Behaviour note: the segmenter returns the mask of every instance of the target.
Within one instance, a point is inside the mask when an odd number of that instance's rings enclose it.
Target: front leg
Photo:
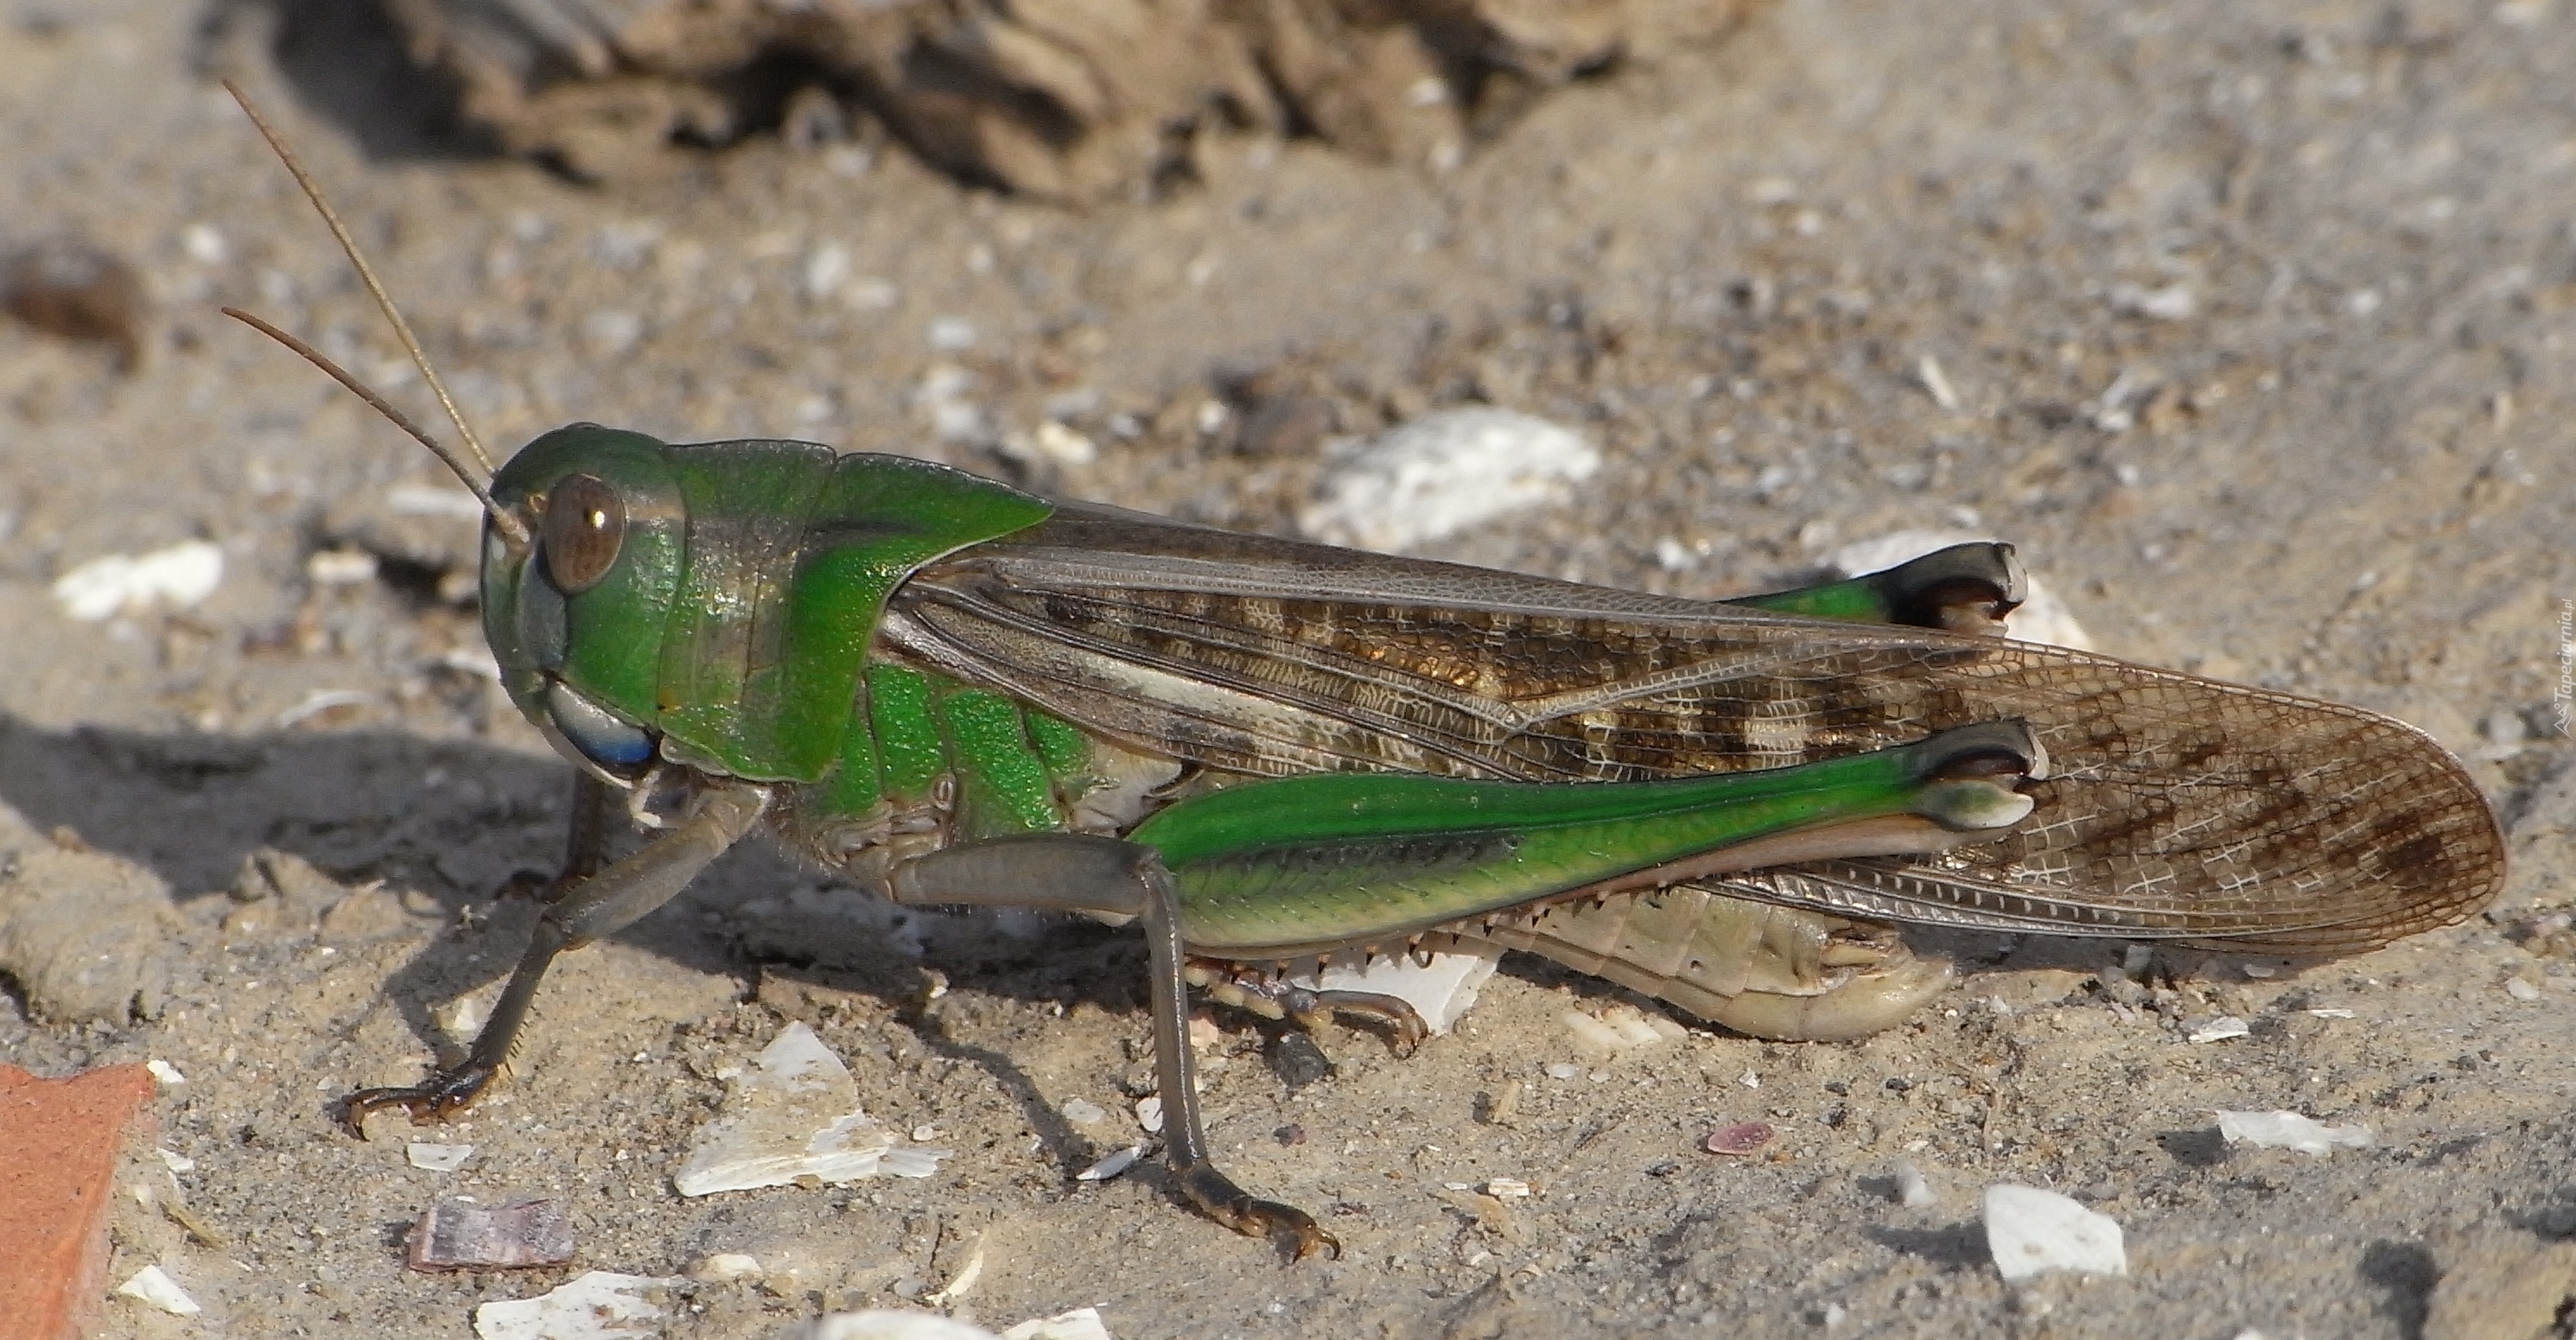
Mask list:
[[[344,1099],[343,1124],[362,1139],[369,1113],[392,1106],[406,1109],[414,1119],[447,1118],[477,1101],[507,1063],[544,975],[556,955],[617,931],[667,902],[757,823],[770,798],[767,788],[729,782],[704,791],[694,811],[659,838],[623,860],[567,885],[553,894],[489,1019],[477,1034],[464,1059],[411,1086],[363,1089]],[[584,804],[577,797],[570,862],[578,873],[586,850],[595,851],[598,833],[584,834]]]
[[[1164,1102],[1166,1157],[1178,1186],[1193,1203],[1217,1221],[1245,1235],[1272,1237],[1299,1260],[1323,1248],[1338,1257],[1341,1245],[1302,1209],[1252,1197],[1215,1166],[1210,1156],[1196,1093],[1194,1056],[1188,1038],[1184,947],[1180,932],[1178,894],[1174,878],[1154,848],[1100,836],[1043,834],[998,839],[924,855],[892,871],[889,890],[895,902],[909,904],[951,903],[1032,906],[1136,916],[1147,936],[1158,1088]]]

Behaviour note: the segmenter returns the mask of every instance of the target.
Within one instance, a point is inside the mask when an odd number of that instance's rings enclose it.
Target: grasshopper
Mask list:
[[[1139,922],[1149,947],[1151,1023],[1170,1171],[1181,1194],[1216,1221],[1302,1256],[1339,1245],[1303,1210],[1248,1195],[1211,1160],[1194,1087],[1187,987],[1275,1016],[1360,1015],[1415,1041],[1423,1023],[1400,999],[1289,986],[1276,967],[1321,952],[1507,947],[1540,953],[1753,1036],[1840,1040],[1888,1027],[1946,986],[1949,964],[1913,955],[1888,922],[2134,939],[2295,956],[2353,953],[2459,920],[2494,897],[2504,872],[2497,821],[2458,762],[2418,730],[2365,711],[2001,637],[2023,581],[2008,545],[1963,545],[1866,578],[1722,603],[1650,595],[1244,534],[1031,494],[930,462],[775,439],[676,444],[585,422],[543,433],[497,469],[475,467],[292,336],[226,308],[306,356],[438,454],[483,504],[482,619],[509,698],[578,771],[568,865],[497,1005],[462,1060],[415,1085],[350,1094],[349,1127],[379,1108],[438,1118],[471,1105],[503,1070],[551,961],[665,904],[727,848],[764,824],[815,862],[902,903],[1021,905]],[[312,199],[443,403],[449,398],[390,299],[303,167],[245,98],[243,105]],[[603,849],[617,794],[655,838],[612,864]]]

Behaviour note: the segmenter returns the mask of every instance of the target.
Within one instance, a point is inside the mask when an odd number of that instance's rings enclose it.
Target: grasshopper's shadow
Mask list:
[[[181,908],[224,897],[243,880],[247,861],[265,849],[300,858],[342,886],[377,880],[433,899],[445,925],[387,981],[378,999],[393,1004],[417,1037],[438,1043],[431,1007],[493,980],[515,961],[526,917],[503,911],[499,926],[479,925],[516,870],[550,870],[560,860],[569,774],[560,763],[471,741],[432,741],[385,731],[285,733],[248,737],[187,733],[159,734],[91,727],[52,732],[0,715],[0,798],[38,831],[72,833],[87,847],[133,862],[161,878]],[[697,970],[722,974],[736,969],[721,945],[675,918],[653,918],[624,937]],[[294,906],[289,917],[318,917],[323,906]]]
[[[446,1042],[431,1009],[500,979],[518,959],[535,905],[501,896],[517,875],[553,872],[562,861],[571,772],[562,762],[469,740],[434,741],[389,731],[284,733],[252,737],[80,727],[54,731],[0,714],[0,798],[38,832],[66,831],[91,848],[135,863],[163,879],[182,908],[226,898],[250,858],[266,848],[300,858],[344,886],[376,880],[432,898],[443,921],[422,949],[388,976],[365,1008],[394,1007],[414,1036],[435,1049]],[[1026,1001],[1134,1012],[1145,999],[1142,946],[1086,922],[1046,928],[1041,939],[977,928],[992,918],[950,918],[934,953],[918,961],[882,947],[861,963],[816,965],[765,946],[735,905],[823,883],[771,841],[755,836],[721,859],[678,902],[614,937],[693,971],[756,982],[762,970],[882,998],[931,1050],[994,1075],[1062,1163],[1078,1159],[1084,1144],[1008,1055],[962,1040],[942,1009],[918,1009],[919,968],[934,968],[979,991]],[[828,887],[825,897],[865,907],[869,894]],[[711,909],[737,931],[731,936],[706,925]]]

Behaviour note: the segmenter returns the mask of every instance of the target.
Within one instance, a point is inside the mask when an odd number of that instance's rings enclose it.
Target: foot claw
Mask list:
[[[365,1120],[372,1112],[397,1107],[407,1112],[413,1125],[447,1120],[473,1104],[493,1078],[491,1072],[469,1069],[435,1075],[417,1086],[366,1088],[347,1095],[342,1104],[342,1124],[355,1138],[366,1139]]]
[[[1278,1244],[1291,1261],[1302,1260],[1323,1248],[1339,1259],[1340,1243],[1304,1211],[1282,1203],[1258,1199],[1247,1194],[1212,1166],[1201,1163],[1175,1169],[1181,1188],[1188,1199],[1217,1222],[1243,1235],[1266,1238]]]
[[[1291,1012],[1299,1023],[1311,1032],[1336,1016],[1356,1019],[1387,1032],[1391,1049],[1400,1057],[1410,1057],[1430,1035],[1429,1025],[1409,1002],[1391,995],[1351,990],[1332,989],[1297,993],[1302,998],[1295,1001]]]
[[[1278,1244],[1292,1262],[1302,1260],[1323,1249],[1335,1260],[1341,1256],[1341,1244],[1308,1214],[1291,1206],[1266,1200],[1246,1199],[1230,1207],[1225,1219],[1229,1227],[1247,1236],[1265,1237]]]

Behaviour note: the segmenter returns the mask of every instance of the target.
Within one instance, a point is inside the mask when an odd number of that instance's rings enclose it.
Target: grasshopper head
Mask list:
[[[536,437],[495,474],[490,487],[496,511],[485,523],[481,583],[484,628],[510,698],[567,759],[611,784],[630,786],[653,764],[659,744],[656,686],[664,626],[680,577],[685,511],[680,490],[657,439],[591,424],[574,424]]]

